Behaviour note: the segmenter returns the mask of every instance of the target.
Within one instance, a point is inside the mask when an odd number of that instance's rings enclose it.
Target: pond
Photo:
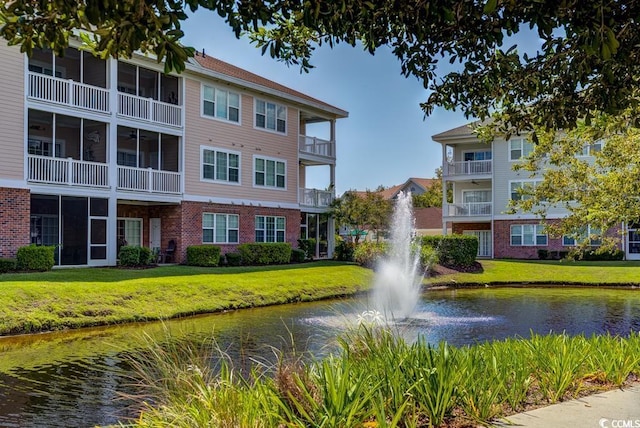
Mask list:
[[[125,356],[144,348],[144,335],[164,341],[168,330],[173,338],[199,340],[213,336],[220,347],[227,352],[239,368],[247,368],[255,361],[274,361],[273,348],[283,349],[293,346],[299,351],[306,351],[319,358],[335,348],[335,338],[367,308],[367,298],[360,298],[278,306],[187,318],[164,323],[151,323],[15,337],[0,338],[0,427],[82,427],[113,424],[135,415],[130,402],[121,397],[121,393],[127,391],[129,379]],[[431,344],[444,340],[451,344],[464,345],[489,340],[517,336],[528,337],[531,331],[542,334],[551,332],[588,335],[605,333],[628,335],[631,330],[640,331],[640,290],[593,288],[517,288],[516,287],[428,291],[424,294],[417,310],[410,319],[397,325],[396,329],[410,341],[421,335]]]

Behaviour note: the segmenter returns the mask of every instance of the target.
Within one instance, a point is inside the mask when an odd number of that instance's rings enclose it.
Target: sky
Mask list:
[[[418,104],[427,100],[427,92],[416,78],[402,76],[400,63],[389,49],[381,49],[373,56],[359,48],[340,43],[332,49],[324,46],[315,50],[310,62],[316,67],[308,73],[301,73],[297,66],[288,67],[267,55],[262,56],[261,51],[244,38],[236,39],[231,29],[213,13],[200,9],[185,22],[183,43],[207,54],[311,96],[349,112],[349,118],[337,120],[336,131],[337,158],[336,171],[336,191],[338,195],[349,189],[365,190],[402,184],[410,177],[430,178],[435,176],[435,171],[442,163],[441,145],[432,141],[431,136],[469,122],[461,112],[452,112],[439,108],[427,118]],[[329,173],[325,167],[308,173],[306,187],[325,189],[329,184]],[[316,137],[328,137],[321,128]]]

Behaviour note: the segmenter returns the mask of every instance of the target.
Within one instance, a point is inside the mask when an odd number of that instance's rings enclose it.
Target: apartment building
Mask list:
[[[448,203],[443,193],[443,230],[449,227],[453,233],[475,235],[479,240],[478,257],[498,258],[538,259],[538,250],[565,252],[570,250],[575,244],[575,240],[569,237],[554,238],[546,234],[540,219],[533,214],[523,212],[507,213],[510,200],[520,197],[519,190],[524,186],[535,186],[537,179],[530,177],[529,171],[513,171],[513,165],[533,150],[532,143],[524,136],[514,136],[508,140],[497,138],[489,145],[479,141],[473,132],[472,124],[467,124],[433,136],[433,140],[441,144],[443,163],[443,190],[450,184],[453,189],[453,203]],[[627,260],[640,259],[640,225],[624,225],[625,233],[621,248],[625,251]],[[568,214],[563,208],[550,208],[546,222],[557,220]],[[600,150],[602,142],[598,142],[585,148],[584,156],[589,156],[589,150]]]
[[[159,251],[175,246],[174,262],[184,261],[187,246],[206,243],[221,246],[223,254],[246,242],[289,242],[295,247],[298,239],[312,237],[318,240],[317,256],[332,256],[334,223],[327,213],[334,191],[306,188],[307,168],[323,166],[334,189],[336,157],[335,140],[336,120],[349,116],[346,111],[201,53],[191,60],[182,75],[165,75],[157,61],[139,55],[130,60],[102,60],[72,46],[60,58],[47,51],[36,51],[30,58],[0,41],[0,79],[5,94],[0,103],[0,142],[4,153],[0,160],[0,257],[14,257],[18,248],[32,243],[57,246],[56,264],[62,266],[90,266],[115,265],[120,245],[142,245]]]

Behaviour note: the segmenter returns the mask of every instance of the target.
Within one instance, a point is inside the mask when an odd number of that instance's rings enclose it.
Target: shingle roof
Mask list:
[[[400,190],[401,190],[411,182],[413,182],[420,186],[426,190],[431,187],[433,183],[436,179],[426,178],[418,178],[412,177],[405,182],[401,184],[392,186],[383,190],[378,192],[372,191],[370,192],[378,193],[385,199],[391,199],[395,197]],[[365,196],[367,191],[355,191],[356,194],[360,196]]]
[[[340,117],[348,117],[348,112],[324,102],[275,82],[253,73],[210,56],[197,53],[194,57],[195,62],[202,67],[217,73],[255,85],[270,89],[299,99],[304,102],[310,103],[316,107],[330,112]]]
[[[456,137],[473,136],[473,127],[479,124],[479,121],[474,121],[449,130],[443,132],[432,136],[432,140],[438,141],[441,139],[451,138]]]

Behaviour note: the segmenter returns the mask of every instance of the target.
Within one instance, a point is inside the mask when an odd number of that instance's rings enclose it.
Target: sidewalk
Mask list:
[[[618,389],[552,405],[530,411],[509,416],[504,421],[493,426],[500,427],[554,428],[556,427],[581,428],[640,428],[640,385],[636,385],[622,390]]]

